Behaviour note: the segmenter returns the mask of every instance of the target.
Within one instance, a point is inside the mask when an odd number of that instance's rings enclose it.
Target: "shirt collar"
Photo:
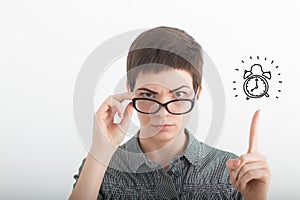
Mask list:
[[[196,139],[192,133],[189,130],[185,129],[185,134],[187,134],[188,138],[188,143],[186,149],[181,156],[182,156],[186,157],[189,162],[194,165],[198,165],[200,163],[201,159],[202,147],[202,143]]]
[[[131,171],[136,172],[140,170],[144,164],[147,166],[146,170],[149,171],[155,170],[162,167],[159,164],[152,161],[145,155],[141,149],[138,139],[139,134],[139,130],[134,137],[132,137],[124,146],[124,150],[128,152],[127,154],[128,164],[131,170]],[[185,133],[188,137],[188,143],[185,151],[180,155],[176,157],[185,157],[191,164],[195,165],[199,164],[201,156],[202,143],[197,140],[193,135],[192,133],[186,129],[184,131]]]

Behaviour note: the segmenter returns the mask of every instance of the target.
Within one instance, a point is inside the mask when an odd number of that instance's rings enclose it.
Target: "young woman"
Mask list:
[[[91,148],[86,158],[84,158],[78,174],[74,175],[75,181],[70,199],[209,199],[266,199],[270,177],[270,171],[265,158],[257,150],[257,133],[256,129],[259,111],[255,113],[251,127],[249,149],[247,153],[239,157],[232,153],[214,148],[198,141],[186,127],[191,115],[192,110],[201,93],[202,61],[201,46],[190,36],[185,32],[176,28],[164,27],[157,27],[142,33],[132,44],[127,59],[127,87],[128,93],[112,95],[105,100],[95,114],[93,140]],[[128,129],[132,113],[135,108],[140,122],[140,129],[129,141],[120,146]],[[118,114],[121,119],[120,123],[114,123],[114,114]],[[125,100],[131,100],[124,110],[121,103]]]

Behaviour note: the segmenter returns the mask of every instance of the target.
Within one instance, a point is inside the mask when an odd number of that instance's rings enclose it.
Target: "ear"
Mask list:
[[[197,100],[198,100],[202,90],[202,86],[200,85],[197,90],[197,92],[196,96]]]

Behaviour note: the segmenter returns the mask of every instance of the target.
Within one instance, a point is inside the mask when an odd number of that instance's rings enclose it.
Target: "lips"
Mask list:
[[[176,125],[172,124],[162,124],[158,125],[153,125],[151,126],[158,130],[162,131],[166,131],[174,127]]]

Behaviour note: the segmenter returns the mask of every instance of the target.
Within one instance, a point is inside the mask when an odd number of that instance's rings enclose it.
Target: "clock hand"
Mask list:
[[[256,86],[255,88],[251,89],[251,92],[254,92],[252,91],[258,88],[257,86]]]
[[[258,79],[257,78],[255,79],[256,83],[256,87],[258,88]]]
[[[259,88],[258,87],[258,79],[256,77],[255,82],[256,80],[256,86],[252,89],[251,90],[252,93],[255,89]]]

